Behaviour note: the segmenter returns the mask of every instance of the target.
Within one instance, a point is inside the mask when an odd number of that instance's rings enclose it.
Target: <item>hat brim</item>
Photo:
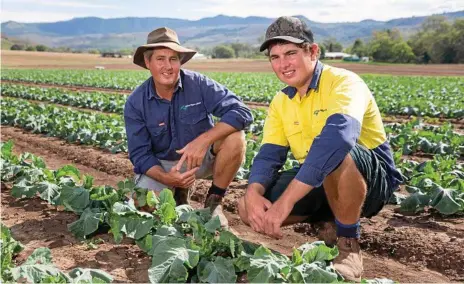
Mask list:
[[[304,41],[304,40],[297,38],[289,36],[278,36],[265,40],[260,47],[260,52],[261,52],[267,49],[271,43],[277,40],[282,40],[297,44],[303,43]]]
[[[163,42],[165,43],[160,43],[146,44],[139,47],[137,49],[133,57],[133,63],[146,69],[148,69],[145,64],[144,56],[143,53],[147,50],[157,47],[165,47],[173,50],[179,53],[180,55],[181,65],[184,64],[190,60],[197,52],[195,51],[181,46],[176,43],[172,42]]]

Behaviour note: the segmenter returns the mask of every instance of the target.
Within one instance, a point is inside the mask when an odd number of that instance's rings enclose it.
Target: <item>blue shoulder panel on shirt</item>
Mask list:
[[[262,145],[257,155],[254,159],[250,174],[249,180],[249,184],[254,183],[258,183],[262,185],[266,188],[269,186],[276,177],[279,171],[285,163],[289,147],[288,147],[267,143]]]
[[[356,143],[361,131],[361,125],[359,121],[349,115],[343,114],[333,114],[327,119],[326,123],[319,136],[315,138],[303,165],[295,178],[302,182],[315,187],[320,186],[327,175],[331,173],[343,160]]]

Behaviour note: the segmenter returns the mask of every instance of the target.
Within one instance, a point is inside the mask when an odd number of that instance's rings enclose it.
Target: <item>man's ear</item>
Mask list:
[[[149,60],[144,56],[144,59],[145,65],[149,70],[149,66],[148,68],[149,64]]]
[[[318,44],[314,43],[313,43],[310,48],[311,50],[310,49],[311,55],[311,60],[313,60],[314,61],[318,59],[319,55],[319,48]]]

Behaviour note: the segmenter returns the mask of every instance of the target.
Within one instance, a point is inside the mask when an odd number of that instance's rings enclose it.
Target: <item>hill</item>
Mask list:
[[[204,47],[216,45],[219,43],[244,42],[251,44],[258,44],[258,39],[262,37],[267,27],[273,20],[272,18],[260,17],[234,17],[222,15],[204,18],[195,21],[169,18],[124,18],[104,19],[95,17],[77,18],[70,20],[51,23],[22,23],[10,21],[1,24],[2,33],[8,36],[13,36],[19,39],[27,40],[54,47],[59,46],[65,46],[77,49],[87,49],[91,48],[112,49],[132,48],[144,43],[148,32],[157,27],[167,26],[176,30],[182,42],[189,46]],[[411,33],[419,27],[426,17],[415,17],[394,19],[389,21],[366,20],[359,22],[333,23],[323,23],[311,21],[304,16],[298,16],[309,24],[315,35],[316,41],[320,41],[332,36],[345,45],[350,44],[357,38],[368,39],[375,30],[391,29],[396,28],[406,34]],[[464,16],[464,11],[441,14],[451,21]]]

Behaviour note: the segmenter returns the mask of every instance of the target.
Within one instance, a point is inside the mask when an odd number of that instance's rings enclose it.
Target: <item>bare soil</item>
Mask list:
[[[386,277],[402,282],[439,282],[464,281],[464,220],[458,216],[443,218],[433,212],[427,212],[417,216],[405,216],[395,212],[395,206],[387,206],[380,214],[370,219],[362,219],[362,237],[361,244],[364,251],[365,278]],[[62,269],[70,269],[78,266],[99,268],[111,273],[120,282],[148,282],[147,271],[151,260],[128,239],[121,244],[115,245],[109,234],[97,235],[105,241],[95,250],[87,250],[87,246],[71,236],[66,225],[78,218],[73,214],[55,209],[39,199],[15,200],[9,194],[8,190],[2,190],[2,222],[11,227],[14,237],[25,244],[27,248],[18,259],[19,264],[37,247],[46,246],[51,248],[55,263]],[[94,175],[96,184],[116,185],[117,181],[132,177],[132,166],[124,153],[115,155],[91,147],[69,144],[58,139],[28,133],[16,128],[2,126],[2,142],[13,138],[16,153],[27,151],[43,157],[50,168],[57,168],[66,164],[74,164],[84,173]],[[314,231],[306,224],[284,228],[284,241],[272,239],[254,232],[242,223],[236,214],[236,202],[243,194],[246,187],[246,180],[232,183],[224,203],[232,230],[241,237],[250,241],[259,242],[284,253],[289,253],[291,248],[315,239]],[[211,181],[199,180],[193,198],[195,206],[200,206]]]
[[[103,58],[99,55],[87,54],[58,53],[42,52],[34,52],[2,50],[2,68],[52,69],[95,69],[96,66],[102,66],[108,69],[125,69],[144,70],[140,67],[133,64],[131,58]],[[425,65],[403,64],[390,64],[340,63],[328,63],[337,67],[345,68],[359,74],[364,74],[368,73],[373,74],[410,75],[445,76],[464,76],[464,65],[460,64],[433,64]],[[210,59],[208,60],[192,60],[185,64],[185,68],[203,72],[207,71],[226,72],[272,72],[271,67],[268,60],[264,59],[255,60],[249,59]]]

